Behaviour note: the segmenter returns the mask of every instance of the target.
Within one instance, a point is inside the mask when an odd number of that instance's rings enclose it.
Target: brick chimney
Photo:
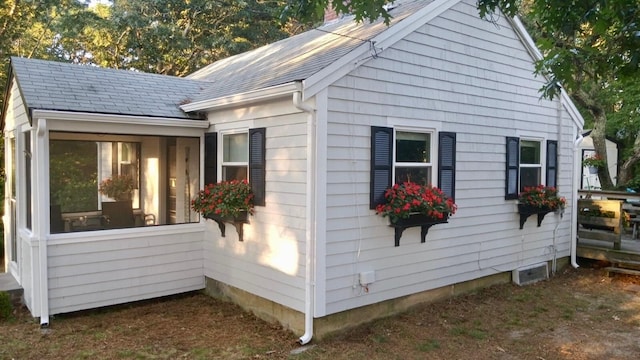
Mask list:
[[[331,5],[331,3],[329,3],[325,9],[324,14],[324,22],[325,24],[329,22],[331,22],[338,19],[338,15]]]

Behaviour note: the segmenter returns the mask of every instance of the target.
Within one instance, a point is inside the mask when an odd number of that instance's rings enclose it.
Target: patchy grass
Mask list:
[[[188,295],[54,317],[49,331],[43,331],[24,309],[14,309],[11,322],[0,323],[0,359],[285,359],[289,360],[392,359],[638,359],[640,344],[637,340],[640,333],[640,279],[625,276],[607,277],[598,269],[581,268],[567,270],[546,281],[523,287],[508,284],[493,287],[433,304],[424,304],[400,315],[379,320],[333,336],[293,355],[291,350],[298,349],[297,336],[276,325],[266,323],[230,304],[196,293]]]

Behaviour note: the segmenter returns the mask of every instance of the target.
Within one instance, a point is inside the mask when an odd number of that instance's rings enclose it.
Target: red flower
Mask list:
[[[448,214],[455,214],[457,207],[453,200],[449,198],[443,193],[441,189],[428,185],[425,186],[410,182],[405,182],[401,184],[395,184],[384,192],[386,203],[376,206],[376,213],[384,216],[389,216],[393,223],[402,218],[408,218],[411,214],[418,213],[437,218],[442,219]]]
[[[191,206],[193,210],[203,215],[214,214],[224,217],[235,217],[245,211],[251,214],[253,213],[253,195],[251,192],[251,188],[247,181],[240,181],[235,180],[231,181],[225,181],[205,186],[191,202]]]

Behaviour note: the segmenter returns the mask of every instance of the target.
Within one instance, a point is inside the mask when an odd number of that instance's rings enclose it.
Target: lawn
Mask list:
[[[376,321],[301,348],[295,335],[277,325],[266,323],[230,304],[196,293],[181,296],[53,317],[49,329],[42,330],[24,309],[16,309],[12,320],[0,324],[0,359],[309,359],[572,359],[640,359],[640,279],[628,276],[607,277],[603,270],[584,266],[576,270],[568,267],[550,280],[523,287],[510,284],[497,286],[441,302],[423,305],[397,316]]]

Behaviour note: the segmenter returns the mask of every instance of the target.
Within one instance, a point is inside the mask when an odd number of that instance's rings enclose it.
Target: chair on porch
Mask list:
[[[53,234],[57,233],[61,233],[65,231],[65,223],[62,216],[61,206],[56,204],[50,206],[50,232]]]
[[[134,227],[135,225],[135,219],[131,201],[118,201],[114,202],[102,202],[102,208],[103,224],[106,229],[112,229]]]

